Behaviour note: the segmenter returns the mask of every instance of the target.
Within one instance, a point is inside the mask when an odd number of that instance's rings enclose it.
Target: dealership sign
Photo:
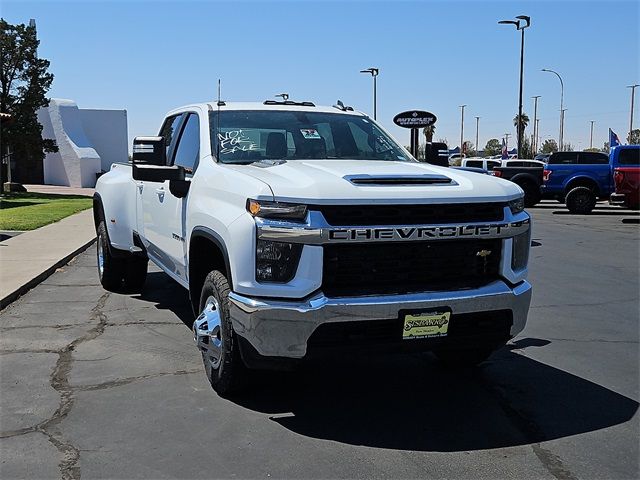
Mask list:
[[[414,110],[410,111],[402,112],[395,116],[393,120],[396,125],[406,128],[420,128],[432,125],[436,122],[436,116],[429,112],[418,110]]]

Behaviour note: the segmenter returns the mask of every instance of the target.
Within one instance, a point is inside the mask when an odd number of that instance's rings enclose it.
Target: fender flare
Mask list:
[[[205,226],[197,226],[193,228],[189,241],[189,252],[190,254],[191,244],[194,238],[202,237],[208,239],[218,247],[222,254],[228,277],[228,281],[230,285],[233,285],[232,274],[228,251],[226,244],[222,237],[217,233],[211,229]],[[189,257],[189,264],[191,260]]]
[[[566,178],[562,186],[562,193],[566,195],[570,189],[567,187],[572,183],[576,181],[583,181],[585,180],[591,182],[595,185],[596,189],[596,194],[600,194],[602,189],[600,183],[597,178],[595,178],[592,176],[583,172],[581,172]]]
[[[528,173],[520,173],[515,175],[510,179],[510,180],[515,183],[522,182],[530,182],[538,186],[542,185],[541,184],[541,179],[538,179],[535,175]]]

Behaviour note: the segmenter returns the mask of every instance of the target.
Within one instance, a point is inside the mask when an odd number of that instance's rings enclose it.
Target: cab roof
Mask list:
[[[339,108],[330,106],[315,106],[309,102],[292,103],[272,102],[266,104],[263,102],[221,102],[219,107],[217,101],[211,101],[211,102],[187,105],[171,110],[167,115],[171,115],[195,108],[199,108],[203,110],[214,111],[225,111],[250,110],[275,111],[300,111],[339,114],[346,114],[362,116],[366,116],[364,113],[352,110],[344,111]]]

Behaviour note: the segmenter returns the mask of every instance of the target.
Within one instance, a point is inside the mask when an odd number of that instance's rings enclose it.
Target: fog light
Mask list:
[[[531,230],[513,237],[512,243],[512,255],[511,266],[512,270],[516,271],[524,269],[527,265],[528,261],[530,246],[530,234]]]
[[[303,246],[300,244],[295,244],[262,240],[258,239],[256,243],[256,280],[262,282],[274,282],[285,283],[291,280],[295,276]]]

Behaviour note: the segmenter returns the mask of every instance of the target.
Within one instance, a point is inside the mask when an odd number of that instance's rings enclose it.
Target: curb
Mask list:
[[[0,310],[4,309],[17,299],[28,291],[36,286],[54,273],[59,268],[64,265],[68,264],[70,260],[86,250],[96,241],[96,238],[94,237],[83,245],[55,263],[44,271],[27,282],[14,291],[10,293],[0,300]]]

